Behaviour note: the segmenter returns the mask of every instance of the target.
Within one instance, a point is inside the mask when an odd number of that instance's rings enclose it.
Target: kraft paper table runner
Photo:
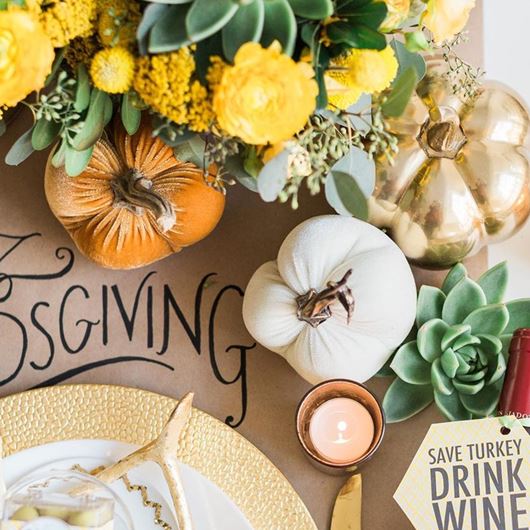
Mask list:
[[[334,498],[344,479],[329,476],[315,470],[300,451],[294,430],[294,416],[297,403],[309,387],[281,358],[254,344],[245,330],[241,316],[242,292],[253,271],[264,262],[274,258],[283,239],[292,228],[307,217],[330,212],[323,199],[304,196],[299,211],[293,212],[287,205],[267,204],[240,186],[229,189],[226,212],[217,230],[201,244],[147,268],[125,273],[100,269],[82,257],[49,210],[43,192],[43,174],[47,155],[41,152],[16,169],[1,163],[0,228],[0,347],[3,355],[0,370],[0,396],[39,386],[72,382],[118,384],[139,387],[176,397],[193,390],[196,394],[195,405],[233,426],[257,446],[284,472],[309,508],[319,528],[327,529]],[[433,408],[403,424],[389,427],[380,452],[363,468],[364,484],[363,514],[365,530],[408,529],[412,527],[391,497],[430,424],[441,419]],[[469,56],[481,60],[481,12],[478,8],[470,27],[473,43]],[[0,159],[29,123],[19,119],[0,140]],[[485,251],[467,264],[473,276],[486,268]],[[415,269],[417,283],[440,281],[440,274]],[[375,379],[369,385],[381,398],[389,381]]]

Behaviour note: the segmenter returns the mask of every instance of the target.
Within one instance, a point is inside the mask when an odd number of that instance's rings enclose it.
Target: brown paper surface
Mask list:
[[[239,186],[229,190],[226,212],[217,229],[204,242],[145,269],[128,272],[109,271],[97,267],[78,254],[72,241],[49,211],[43,192],[43,173],[47,154],[39,152],[16,169],[0,163],[0,352],[0,396],[42,385],[62,383],[95,383],[128,385],[178,397],[191,390],[196,392],[195,405],[235,427],[259,448],[284,472],[311,511],[319,529],[327,529],[336,493],[345,479],[326,475],[314,469],[298,447],[294,424],[295,407],[309,387],[280,357],[254,344],[244,328],[241,316],[242,292],[252,274],[261,263],[275,258],[280,244],[291,229],[306,218],[331,211],[323,199],[304,196],[299,210],[295,212],[285,205],[263,203],[256,195]],[[363,526],[364,530],[404,529],[412,528],[392,497],[431,422],[441,419],[433,408],[403,424],[389,427],[379,453],[363,467]],[[0,140],[0,156],[2,160],[10,145],[28,126],[27,120],[18,119]],[[415,270],[417,282],[439,283],[441,274]],[[486,256],[484,251],[468,264],[474,276],[485,268]],[[475,58],[479,57],[480,22],[473,23]],[[374,380],[368,384],[381,398],[388,381]],[[197,292],[203,295],[199,305]]]

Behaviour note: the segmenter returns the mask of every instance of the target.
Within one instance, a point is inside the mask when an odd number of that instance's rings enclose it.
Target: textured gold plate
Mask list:
[[[30,391],[0,399],[0,431],[3,435],[5,456],[33,447],[52,442],[75,439],[103,439],[143,445],[157,436],[177,403],[174,399],[146,391],[124,387],[104,385],[64,385]],[[190,421],[183,435],[178,454],[181,461],[197,470],[223,490],[239,507],[255,530],[316,530],[316,526],[305,506],[285,477],[260,451],[234,430],[202,411],[193,409]]]

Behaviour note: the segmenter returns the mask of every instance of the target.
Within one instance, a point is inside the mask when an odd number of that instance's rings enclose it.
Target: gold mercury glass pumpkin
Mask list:
[[[472,103],[465,104],[452,90],[453,78],[449,76],[443,59],[434,59],[428,62],[428,72],[419,85],[403,116],[388,121],[389,128],[399,139],[399,152],[393,165],[382,159],[378,161],[375,192],[370,199],[370,221],[377,226],[388,228],[391,235],[409,259],[424,267],[445,268],[477,252],[485,245],[503,240],[514,234],[526,220],[530,211],[530,169],[524,146],[528,131],[529,117],[527,110],[515,95],[499,85],[485,85]]]

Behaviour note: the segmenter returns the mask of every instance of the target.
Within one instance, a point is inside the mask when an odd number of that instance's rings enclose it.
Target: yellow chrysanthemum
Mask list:
[[[0,106],[14,106],[34,90],[38,90],[43,87],[46,77],[50,73],[54,55],[53,47],[49,37],[45,34],[35,15],[30,12],[17,9],[11,9],[0,12]]]
[[[118,46],[128,47],[132,45],[136,42],[136,31],[141,17],[139,1],[131,0],[99,0],[98,35],[103,45],[108,46]]]
[[[211,90],[213,91],[220,83],[225,69],[229,65],[219,56],[211,56],[210,59],[210,67],[209,67],[206,75],[206,79]]]
[[[47,0],[40,17],[46,34],[51,38],[54,47],[63,47],[73,39],[80,36],[85,36],[92,32],[97,12],[96,5],[96,0]]]
[[[386,19],[383,22],[381,26],[381,31],[391,31],[399,26],[407,19],[411,5],[411,0],[384,0],[387,6],[388,12]]]
[[[119,47],[105,49],[98,52],[93,59],[90,68],[90,72],[93,83],[99,89],[108,93],[115,94],[127,92],[131,86],[134,75],[135,66],[134,57],[126,48]]]
[[[250,144],[260,145],[280,142],[291,137],[305,125],[309,117],[315,109],[318,89],[311,66],[306,63],[297,63],[288,56],[281,53],[281,46],[276,42],[266,49],[257,43],[250,42],[243,45],[236,54],[233,65],[225,68],[222,78],[214,93],[214,110],[220,126],[230,135],[239,137],[244,141]]]
[[[469,18],[471,10],[475,7],[476,0],[429,0],[427,4],[427,8],[423,16],[422,21],[425,27],[431,31],[435,42],[440,43],[450,39],[463,30]]]
[[[389,87],[397,73],[399,65],[392,48],[388,45],[383,51],[364,49],[352,49],[345,54],[333,60],[332,66],[326,73],[326,84],[330,104],[342,109],[346,108],[357,101],[362,93],[370,94],[380,92]]]
[[[202,132],[206,123],[211,120],[206,114],[203,121],[198,115],[200,108],[206,109],[205,88],[192,82],[192,76],[195,70],[195,63],[191,48],[183,47],[177,51],[169,53],[140,57],[137,62],[137,73],[134,80],[134,88],[143,101],[160,114],[170,119],[177,124],[188,124],[191,110],[193,117],[193,126],[199,127]]]
[[[190,103],[188,109],[188,115],[187,119],[189,128],[196,132],[204,132],[208,130],[214,119],[214,111],[213,113],[212,103],[207,90],[199,81],[195,81],[191,84],[190,91]]]

